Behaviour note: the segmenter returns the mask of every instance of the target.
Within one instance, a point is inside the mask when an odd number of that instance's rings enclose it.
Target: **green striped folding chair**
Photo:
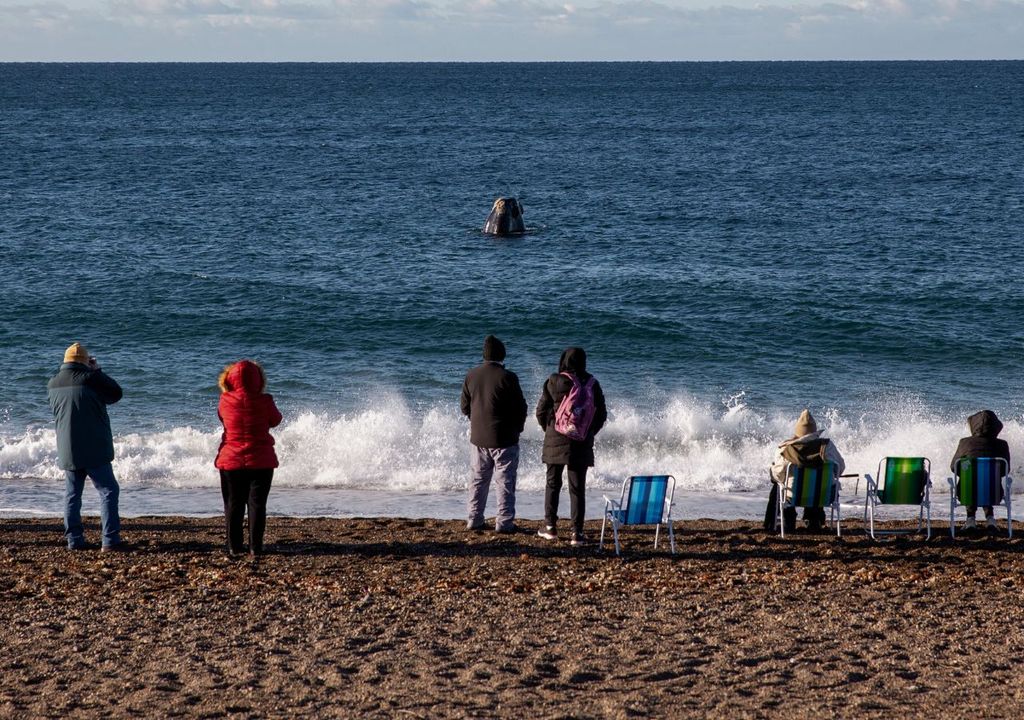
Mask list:
[[[868,527],[871,538],[877,540],[879,535],[895,535],[919,533],[926,526],[926,540],[931,537],[930,514],[930,490],[932,485],[930,475],[930,459],[923,457],[885,457],[880,461],[875,478],[866,473],[867,493],[865,504],[865,523]],[[880,505],[918,505],[920,509],[918,527],[914,530],[875,530],[874,523],[876,509]]]
[[[616,554],[620,556],[619,527],[629,525],[656,525],[654,547],[657,548],[661,524],[666,524],[670,540],[671,552],[675,553],[674,533],[671,515],[675,484],[675,478],[669,474],[655,476],[631,476],[624,481],[618,500],[604,496],[605,506],[599,543],[602,548],[606,524],[610,520],[612,525]]]
[[[955,537],[954,515],[957,505],[981,507],[1002,505],[1006,508],[1007,514],[1008,537],[1013,538],[1011,489],[1013,481],[1009,474],[1008,462],[1001,458],[975,458],[961,457],[957,465],[956,477],[947,478],[950,485],[950,529],[951,537]]]
[[[838,478],[837,467],[834,463],[826,462],[820,468],[800,467],[791,463],[786,466],[785,473],[778,497],[778,506],[776,523],[783,538],[785,533],[784,510],[788,508],[830,508],[830,523],[836,528],[837,536],[841,536],[841,525],[839,499],[840,483]]]

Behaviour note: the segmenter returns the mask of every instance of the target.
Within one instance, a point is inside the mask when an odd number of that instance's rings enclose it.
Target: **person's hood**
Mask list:
[[[263,386],[263,378],[259,368],[256,364],[248,360],[241,360],[234,365],[228,372],[225,383],[230,391],[241,389],[249,393],[258,393],[262,392]]]
[[[798,437],[793,437],[779,444],[780,448],[792,445],[800,444],[820,439],[822,432],[820,430]]]
[[[973,437],[980,437],[993,438],[997,437],[1003,428],[1003,425],[994,412],[990,410],[983,410],[969,417],[967,423]]]
[[[564,350],[561,356],[559,364],[559,372],[569,372],[578,376],[586,372],[586,354],[584,348],[574,347],[569,347]]]

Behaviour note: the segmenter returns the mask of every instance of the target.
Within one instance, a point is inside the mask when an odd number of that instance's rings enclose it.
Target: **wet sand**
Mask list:
[[[525,521],[523,534],[467,533],[458,521],[389,519],[342,520],[270,518],[267,555],[258,562],[225,558],[219,520],[187,518],[138,518],[124,522],[130,553],[68,552],[62,548],[59,520],[0,520],[0,717],[480,717],[515,718],[622,717],[1020,717],[1024,710],[1019,649],[1024,646],[1024,539],[978,537],[951,542],[943,525],[929,543],[916,539],[874,544],[851,522],[843,539],[800,534],[779,540],[747,522],[691,521],[677,523],[678,552],[653,551],[649,529],[627,532],[625,557],[543,541],[532,534],[538,523]],[[86,526],[95,539],[96,520]]]

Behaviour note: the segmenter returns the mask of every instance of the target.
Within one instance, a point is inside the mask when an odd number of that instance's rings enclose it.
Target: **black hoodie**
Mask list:
[[[545,432],[542,456],[542,461],[547,464],[568,465],[572,467],[589,467],[594,465],[594,455],[593,451],[594,437],[601,429],[607,420],[607,412],[604,395],[600,385],[596,380],[593,387],[595,406],[595,413],[586,440],[575,441],[557,432],[554,427],[555,412],[564,397],[572,389],[572,381],[560,373],[565,372],[575,375],[581,383],[586,383],[592,375],[586,371],[586,353],[582,348],[570,347],[562,353],[559,363],[559,372],[551,375],[544,384],[536,410],[536,419]]]
[[[960,440],[951,464],[951,470],[955,473],[957,469],[957,464],[961,457],[975,458],[982,457],[992,457],[1005,459],[1009,467],[1010,457],[1008,444],[1003,440],[997,437],[1004,426],[992,410],[984,410],[969,417],[967,423],[972,435]]]

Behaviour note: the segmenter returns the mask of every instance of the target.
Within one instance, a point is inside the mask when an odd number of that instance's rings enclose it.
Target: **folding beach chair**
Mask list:
[[[654,547],[657,549],[661,524],[666,524],[670,540],[671,552],[675,554],[674,533],[671,515],[675,484],[675,478],[670,475],[632,476],[624,481],[619,499],[614,499],[604,496],[605,506],[599,545],[602,548],[606,522],[611,519],[616,553],[620,556],[619,527],[629,525],[656,525]]]
[[[930,459],[922,457],[885,457],[880,461],[875,479],[869,474],[865,475],[867,486],[865,505],[865,523],[868,527],[871,538],[877,540],[877,535],[898,535],[919,533],[924,525],[926,529],[926,540],[931,537],[930,514],[930,490],[932,485],[930,475]],[[918,505],[920,509],[918,527],[914,530],[900,530],[876,531],[874,527],[875,511],[878,505]]]
[[[959,460],[955,477],[947,478],[950,485],[950,533],[955,539],[955,529],[954,516],[957,505],[981,507],[1002,505],[1006,508],[1007,514],[1008,537],[1013,538],[1011,489],[1013,481],[1009,474],[1008,462],[1001,458],[970,458],[964,457]]]
[[[778,507],[776,517],[776,524],[783,538],[785,533],[784,510],[788,508],[831,508],[829,523],[836,528],[837,537],[841,535],[841,524],[839,500],[841,485],[838,478],[837,467],[834,463],[826,462],[820,468],[800,467],[791,463],[787,464],[782,484],[777,495]]]

